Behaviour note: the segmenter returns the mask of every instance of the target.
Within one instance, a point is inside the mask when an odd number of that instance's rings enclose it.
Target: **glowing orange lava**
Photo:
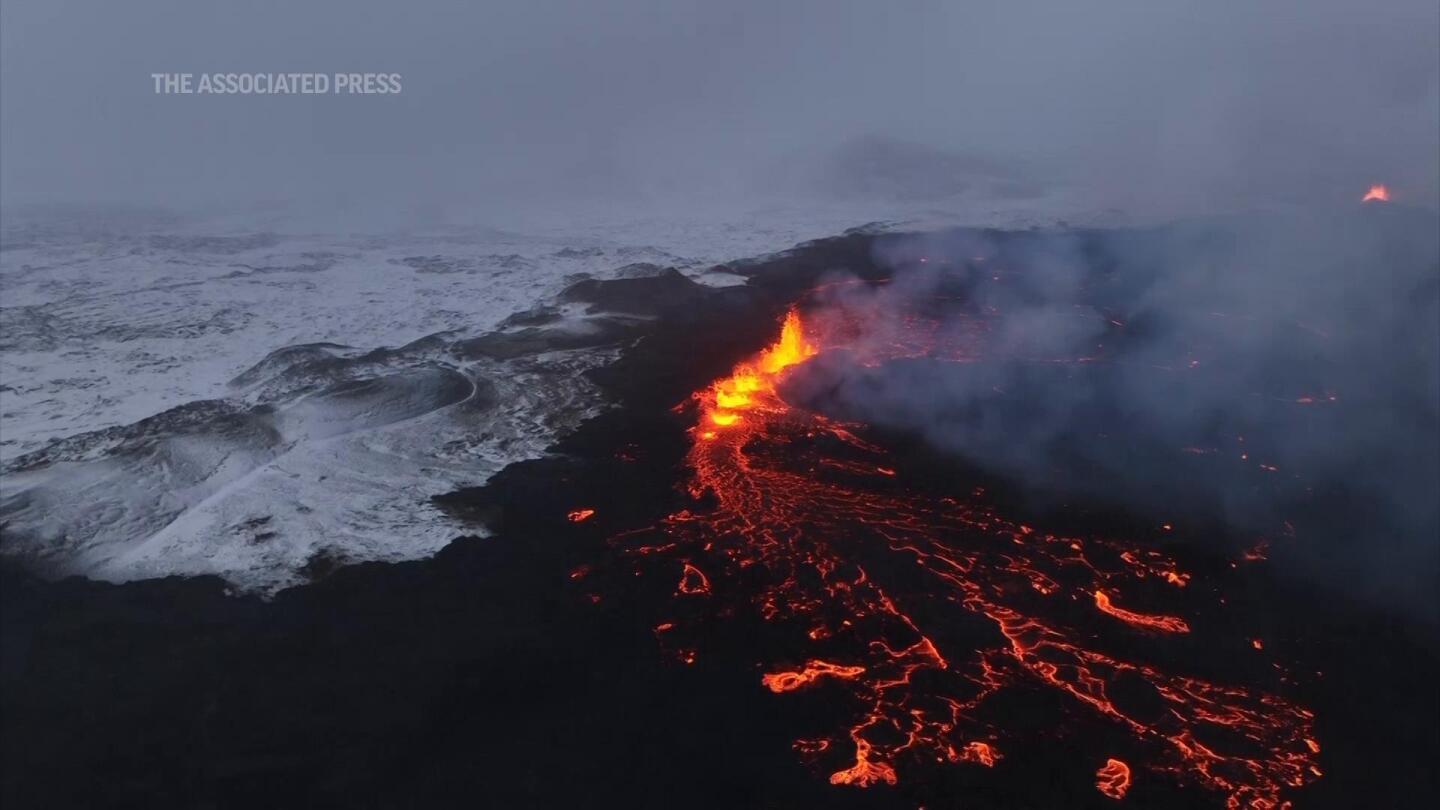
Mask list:
[[[752,362],[741,364],[730,377],[712,384],[709,400],[703,405],[707,422],[720,427],[729,427],[742,422],[741,412],[760,407],[774,399],[774,386],[781,372],[815,355],[817,350],[805,338],[798,314],[791,310],[783,323],[780,338],[774,345],[764,351]]]
[[[682,577],[677,587],[678,592],[690,595],[708,594],[710,590],[710,582],[703,572],[691,564],[685,563],[683,570]]]
[[[579,523],[584,521],[596,514],[594,509],[585,508],[573,510],[567,513],[567,519],[571,522]]]
[[[829,778],[830,784],[842,784],[863,787],[882,782],[893,785],[898,781],[895,769],[884,762],[871,760],[871,744],[859,736],[853,738],[856,748],[856,762],[852,767],[835,772]]]
[[[1111,758],[1096,773],[1096,787],[1103,795],[1116,800],[1123,799],[1129,789],[1131,778],[1131,772],[1129,766],[1122,761]]]
[[[1094,593],[1095,605],[1100,611],[1134,625],[1167,632],[1182,633],[1191,632],[1188,624],[1183,620],[1175,617],[1147,615],[1127,610],[1114,605],[1107,594],[1097,589]]]
[[[1387,202],[1390,200],[1390,194],[1387,187],[1382,184],[1377,184],[1372,186],[1362,198],[1362,202],[1370,202],[1374,201]]]
[[[818,660],[811,660],[802,671],[791,671],[768,674],[763,677],[762,681],[771,691],[779,693],[793,690],[810,683],[823,676],[830,676],[840,678],[853,678],[863,673],[865,668],[858,666],[844,666]]]
[[[675,559],[683,566],[677,595],[711,594],[711,581],[747,584],[721,590],[779,627],[792,627],[796,647],[784,662],[770,662],[762,685],[780,695],[818,687],[846,690],[857,708],[828,738],[796,741],[796,749],[829,763],[831,784],[860,786],[898,783],[905,768],[940,761],[991,766],[1000,756],[988,741],[1005,739],[1003,720],[987,709],[989,698],[1014,686],[1054,688],[1099,721],[1124,730],[1152,754],[1140,766],[1222,794],[1231,808],[1279,807],[1282,793],[1319,777],[1311,712],[1264,691],[1215,683],[1110,653],[1109,647],[1142,650],[1193,630],[1182,618],[1133,612],[1116,605],[1130,587],[1188,596],[1189,574],[1143,539],[1083,538],[1057,534],[1007,518],[977,492],[963,498],[903,494],[890,483],[897,465],[885,450],[863,441],[846,425],[786,403],[777,392],[786,374],[819,352],[823,344],[792,310],[775,344],[693,396],[698,414],[687,459],[696,506],[672,514],[657,528],[665,540],[629,547],[630,554]],[[928,321],[904,325],[888,351],[899,357],[926,356],[935,332]],[[983,617],[993,629],[993,644],[977,646],[971,637],[941,652],[954,622],[966,614]],[[1111,758],[1097,775],[1097,786],[1107,797],[1122,798],[1130,785],[1130,766]],[[1093,610],[1157,633],[1111,645],[1114,630],[1078,631],[1095,625]],[[1143,684],[1159,706],[1142,714],[1111,695],[1118,683]],[[891,580],[907,571],[903,587]]]
[[[1001,758],[991,745],[976,740],[968,743],[958,751],[955,758],[983,765],[987,767],[993,767],[996,761]]]

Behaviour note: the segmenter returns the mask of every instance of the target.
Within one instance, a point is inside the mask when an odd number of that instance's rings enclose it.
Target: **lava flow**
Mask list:
[[[857,428],[786,403],[778,388],[788,373],[824,349],[792,310],[776,343],[693,397],[698,418],[687,459],[696,506],[664,519],[660,544],[631,545],[644,531],[617,539],[631,554],[653,556],[677,576],[676,598],[735,599],[794,637],[793,652],[767,664],[762,684],[779,695],[812,689],[838,690],[852,714],[837,718],[833,734],[797,741],[796,750],[818,763],[830,763],[830,783],[848,785],[894,784],[927,762],[994,765],[1003,755],[1007,733],[1000,712],[986,709],[1006,690],[1054,690],[1078,711],[1129,734],[1136,749],[1151,752],[1137,767],[1222,794],[1230,808],[1283,807],[1282,793],[1319,777],[1312,713],[1279,697],[1180,673],[1110,651],[1103,638],[1124,638],[1124,650],[1146,650],[1192,632],[1190,623],[1175,617],[1125,608],[1166,589],[1180,595],[1190,578],[1175,561],[1137,540],[1062,536],[1009,519],[977,493],[955,498],[908,493],[897,483],[895,459],[856,435]],[[1111,758],[1097,776],[1100,791],[1121,799],[1130,785],[1130,766]],[[948,635],[967,621],[992,640],[980,645]],[[896,344],[899,357],[924,354],[923,346]]]
[[[1153,616],[1134,612],[1115,606],[1104,592],[1097,590],[1094,595],[1096,607],[1101,611],[1122,620],[1138,626],[1145,627],[1165,632],[1180,633],[1188,633],[1190,629],[1187,623],[1182,619],[1165,616]]]
[[[1372,186],[1362,198],[1362,202],[1388,202],[1390,199],[1390,194],[1387,187],[1382,184],[1378,184]]]
[[[1111,758],[1096,772],[1097,788],[1103,795],[1116,800],[1123,799],[1130,786],[1131,775],[1129,767],[1122,761]]]

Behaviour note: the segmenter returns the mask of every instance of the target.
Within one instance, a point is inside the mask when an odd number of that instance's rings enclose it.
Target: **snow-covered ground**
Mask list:
[[[554,438],[603,405],[580,373],[610,356],[593,350],[552,351],[514,359],[456,355],[456,343],[499,327],[506,317],[546,302],[582,274],[603,279],[673,267],[703,283],[736,283],[736,277],[709,270],[724,261],[761,255],[881,219],[901,226],[942,220],[1015,226],[1055,221],[1034,210],[947,212],[869,205],[616,213],[609,210],[506,218],[504,225],[453,225],[355,234],[295,228],[282,219],[98,217],[91,211],[7,216],[0,259],[0,458],[3,462],[4,553],[23,555],[61,571],[117,580],[172,574],[219,573],[240,588],[267,591],[302,581],[315,560],[398,560],[430,555],[463,530],[430,505],[430,496],[482,481],[513,460],[541,455]]]

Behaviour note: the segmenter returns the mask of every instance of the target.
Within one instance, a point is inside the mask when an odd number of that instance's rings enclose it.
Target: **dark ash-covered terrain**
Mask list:
[[[616,407],[584,423],[545,459],[514,464],[482,486],[440,497],[441,507],[488,529],[492,537],[458,539],[429,560],[347,566],[266,599],[230,596],[219,578],[172,578],[113,585],[73,578],[52,583],[9,564],[3,571],[3,713],[0,799],[6,807],[927,807],[1213,807],[1224,798],[1136,770],[1135,786],[1119,805],[1094,790],[1093,746],[1111,741],[1102,726],[1073,717],[1062,698],[1038,690],[1009,697],[1005,705],[1017,737],[994,768],[907,762],[897,786],[837,787],[795,754],[795,737],[838,710],[845,698],[822,688],[796,699],[763,689],[758,664],[784,650],[784,634],[756,614],[737,611],[697,618],[702,644],[689,666],[662,652],[653,627],[672,612],[675,579],[642,574],[614,558],[613,535],[650,526],[681,508],[704,509],[682,489],[692,416],[675,407],[773,339],[784,312],[838,270],[872,281],[891,276],[876,245],[889,237],[855,232],[730,270],[750,278],[745,286],[707,290],[675,276],[583,282],[566,299],[589,304],[615,340],[639,338],[613,362],[588,374]],[[1273,562],[1228,573],[1224,555],[1245,544],[1215,514],[1213,537],[1196,534],[1174,551],[1198,572],[1192,588],[1224,590],[1227,617],[1242,616],[1290,672],[1288,697],[1314,710],[1324,776],[1292,797],[1300,807],[1403,806],[1434,798],[1439,659],[1435,625],[1408,608],[1363,599],[1307,565],[1288,570],[1278,547]],[[963,493],[983,484],[1018,515],[1110,532],[1150,519],[1081,489],[1079,497],[1030,492],[1011,468],[973,468],[892,424],[865,436],[892,451],[900,479]],[[537,312],[527,330],[451,350],[504,359],[558,337]],[[1301,502],[1298,525],[1355,524],[1343,501]],[[819,369],[804,394],[817,408],[857,409]],[[1220,660],[1206,665],[1244,681],[1251,665]],[[1356,551],[1333,538],[1317,542],[1332,560]],[[1044,234],[986,234],[998,244],[1022,244]],[[1023,403],[982,402],[1004,416]],[[596,510],[579,523],[566,518],[575,509]],[[988,630],[966,627],[980,645]],[[745,585],[716,580],[716,592]],[[1196,476],[1232,474],[1205,467]]]

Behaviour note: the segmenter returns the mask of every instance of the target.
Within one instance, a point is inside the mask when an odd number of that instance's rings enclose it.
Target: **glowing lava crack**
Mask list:
[[[889,482],[896,466],[882,450],[856,438],[847,426],[785,403],[776,388],[789,370],[821,352],[795,312],[788,314],[775,344],[694,396],[699,415],[687,461],[693,473],[689,491],[714,507],[670,515],[660,527],[667,542],[641,547],[626,546],[636,532],[614,539],[630,553],[672,559],[681,575],[676,595],[719,598],[742,571],[763,570],[759,591],[738,595],[767,621],[795,625],[807,646],[761,679],[776,694],[816,688],[845,690],[859,709],[831,738],[798,741],[795,749],[811,757],[832,756],[848,740],[854,759],[828,777],[832,783],[860,786],[897,782],[908,763],[925,760],[990,766],[1001,758],[1005,731],[981,719],[986,701],[1012,687],[1039,685],[1056,690],[1101,719],[1127,732],[1152,756],[1134,766],[1224,794],[1228,807],[1280,808],[1283,792],[1319,777],[1312,714],[1280,697],[1175,673],[1105,652],[1091,635],[1073,630],[1074,617],[1099,611],[1125,624],[1113,632],[1141,634],[1143,644],[1163,644],[1192,630],[1185,620],[1123,608],[1123,585],[1143,579],[1179,589],[1190,579],[1174,562],[1140,542],[1059,536],[1009,520],[978,496],[962,499],[912,495],[866,484],[861,471]],[[987,618],[998,632],[988,649],[941,649],[921,619],[957,610]],[[877,556],[915,568],[931,584],[924,593],[889,591],[864,565]],[[1097,772],[1097,787],[1104,795],[1121,800],[1131,784],[1131,766],[1112,758]],[[1143,684],[1159,706],[1141,715],[1113,696],[1120,681]],[[815,452],[817,436],[845,450],[846,458],[805,466],[796,456]],[[923,356],[925,345],[895,345],[896,356]],[[845,477],[816,475],[817,466],[849,471]]]

